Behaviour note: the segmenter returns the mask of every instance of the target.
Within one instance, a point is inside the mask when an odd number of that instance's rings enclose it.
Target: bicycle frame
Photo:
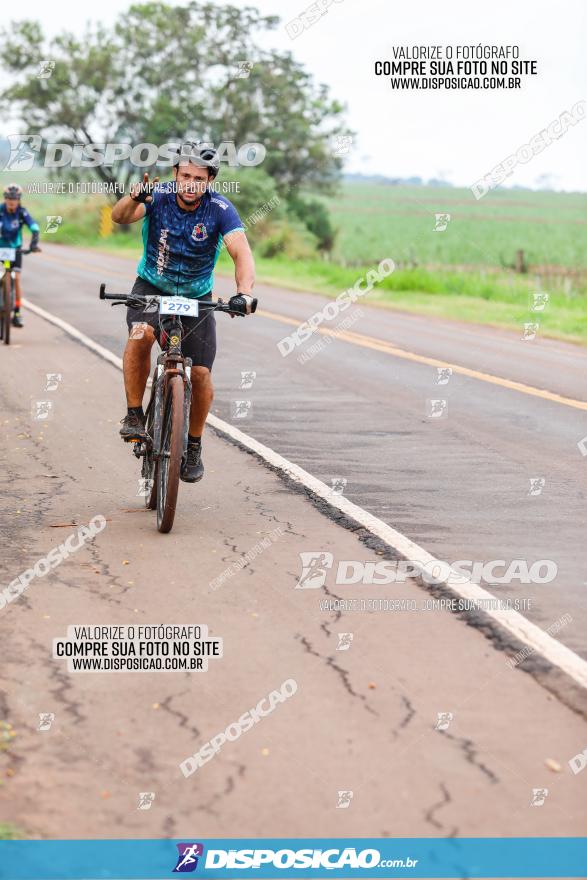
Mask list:
[[[10,328],[11,318],[15,305],[16,281],[16,272],[12,264],[16,256],[16,247],[1,247],[1,257],[0,257],[4,270],[1,275],[0,314],[0,339],[4,344],[8,345],[10,341]]]
[[[16,272],[12,264],[13,261],[6,259],[2,261],[4,271],[0,277],[0,284],[2,283],[6,274],[9,273],[12,281],[15,282],[16,276]],[[30,254],[31,252],[30,248],[26,249],[21,249],[21,254],[24,255]],[[13,246],[9,246],[9,249],[14,250],[16,253],[17,248]],[[11,304],[11,308],[14,308],[14,300]]]

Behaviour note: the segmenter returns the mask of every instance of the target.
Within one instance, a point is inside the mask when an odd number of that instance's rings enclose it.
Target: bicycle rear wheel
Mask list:
[[[169,382],[164,404],[161,441],[161,452],[157,467],[157,525],[160,532],[166,533],[170,531],[173,525],[176,507],[183,449],[184,407],[184,385],[181,376],[173,376]]]

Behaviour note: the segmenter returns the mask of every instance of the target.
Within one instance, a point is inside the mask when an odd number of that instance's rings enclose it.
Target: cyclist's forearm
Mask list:
[[[237,292],[251,295],[255,280],[255,269],[253,256],[249,248],[240,250],[236,256],[235,261],[235,276]]]
[[[142,214],[141,206],[129,196],[123,196],[116,204],[113,208],[111,216],[113,221],[118,224],[128,224],[134,222],[139,219]]]

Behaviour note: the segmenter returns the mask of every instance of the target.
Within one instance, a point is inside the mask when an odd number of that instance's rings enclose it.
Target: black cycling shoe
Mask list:
[[[121,420],[122,426],[119,433],[125,442],[134,441],[142,442],[148,439],[143,420],[138,415],[134,414],[128,414]]]
[[[19,328],[23,328],[24,324],[21,317],[19,312],[15,312],[12,319],[12,326]]]
[[[196,443],[188,442],[186,461],[182,465],[180,476],[181,480],[190,483],[197,482],[201,480],[204,474],[204,467],[201,458],[201,443]]]

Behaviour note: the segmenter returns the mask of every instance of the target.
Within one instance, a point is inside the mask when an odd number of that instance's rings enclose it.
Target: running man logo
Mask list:
[[[437,367],[437,378],[436,385],[444,385],[448,384],[449,380],[453,373],[452,368],[448,367]]]
[[[454,717],[452,712],[437,712],[437,722],[435,726],[435,730],[440,730],[442,731],[447,730],[450,724]]]
[[[432,231],[438,232],[442,232],[446,230],[451,219],[451,215],[447,213],[435,213],[435,225]]]
[[[198,858],[202,856],[204,851],[204,846],[200,843],[177,843],[178,855],[177,863],[173,871],[178,873],[189,872],[193,872],[197,868],[198,862]]]
[[[52,417],[53,411],[53,402],[49,400],[41,400],[32,402],[32,416],[34,420],[44,420]]]
[[[336,477],[331,479],[332,491],[331,489],[333,495],[342,495],[347,485],[347,478],[340,477]]]
[[[254,62],[247,60],[242,61],[238,61],[234,67],[234,77],[238,79],[248,79],[254,65]]]
[[[537,293],[531,294],[530,310],[533,312],[540,312],[544,310],[549,301],[549,294],[544,292]]]
[[[149,325],[145,322],[132,322],[131,329],[129,337],[131,339],[143,339],[146,329]]]
[[[541,477],[535,477],[529,479],[530,485],[528,495],[537,496],[541,494],[546,482],[545,478]]]
[[[448,399],[428,399],[426,402],[426,413],[428,418],[446,418],[448,411]]]
[[[571,769],[574,775],[576,775],[582,771],[587,765],[587,748],[576,755],[568,761],[569,766]]]
[[[323,587],[325,583],[327,570],[333,567],[334,558],[332,553],[321,551],[300,552],[300,556],[302,567],[302,571],[295,589],[315,589]]]
[[[333,145],[333,154],[336,156],[340,156],[347,155],[351,150],[353,143],[353,137],[349,135],[338,135],[334,138]]]
[[[46,221],[45,234],[55,234],[58,230],[62,224],[63,220],[62,215],[46,215]]]
[[[539,323],[535,322],[524,322],[524,328],[522,338],[521,336],[522,341],[533,341],[536,337],[537,333],[539,329]]]
[[[256,371],[241,371],[241,379],[240,388],[247,390],[251,388],[255,379],[257,375]]]
[[[140,477],[138,481],[138,490],[136,494],[141,497],[146,497],[151,494],[152,489],[154,484],[154,480],[148,478],[144,478]]]
[[[50,60],[43,61],[39,66],[37,77],[39,79],[46,79],[50,78],[55,68],[56,64],[54,60],[48,59]]]
[[[55,717],[55,713],[39,713],[39,725],[37,729],[39,731],[45,731],[50,729]]]
[[[142,810],[149,810],[153,803],[156,796],[155,792],[139,792],[138,804],[137,809]]]
[[[252,411],[252,401],[248,400],[236,400],[231,402],[231,415],[233,419],[240,419],[248,417]]]
[[[28,171],[32,170],[36,159],[40,151],[42,143],[42,139],[40,135],[27,134],[22,135],[10,135],[7,139],[10,150],[10,154],[7,159],[2,170],[21,171]]]
[[[46,380],[45,391],[54,391],[58,389],[59,385],[63,378],[61,373],[46,373]]]

